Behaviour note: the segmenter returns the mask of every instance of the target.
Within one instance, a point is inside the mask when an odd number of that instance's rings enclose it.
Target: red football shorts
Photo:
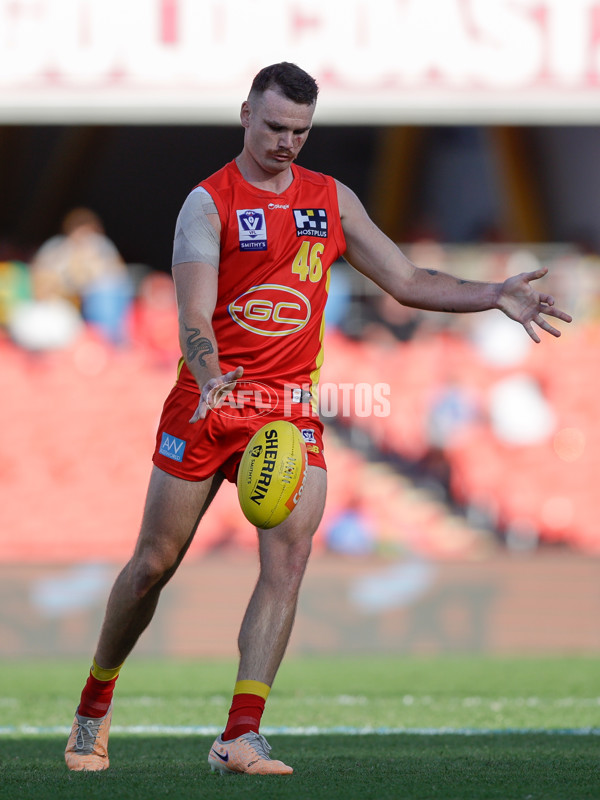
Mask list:
[[[219,409],[210,410],[205,419],[192,424],[189,421],[198,406],[199,394],[176,386],[170,393],[165,403],[159,424],[153,458],[154,464],[165,472],[189,481],[202,481],[221,471],[230,482],[235,483],[239,464],[248,442],[261,427],[274,419],[287,419],[299,428],[306,444],[309,464],[326,469],[322,442],[323,425],[317,416],[304,416],[300,413],[287,416],[272,412],[260,414],[249,404],[239,408],[228,407],[225,412]],[[298,413],[304,407],[298,406]]]

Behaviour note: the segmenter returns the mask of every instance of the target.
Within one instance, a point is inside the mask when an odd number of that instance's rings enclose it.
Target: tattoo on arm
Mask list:
[[[429,275],[434,276],[434,277],[440,274],[439,271],[434,269],[429,268],[425,270]],[[456,282],[460,285],[471,283],[469,280],[460,278],[455,278]]]
[[[202,336],[200,330],[196,328],[189,328],[185,325],[186,331],[190,334],[186,340],[186,359],[189,363],[197,357],[202,367],[206,367],[204,356],[214,353],[214,348],[212,342],[207,338]]]

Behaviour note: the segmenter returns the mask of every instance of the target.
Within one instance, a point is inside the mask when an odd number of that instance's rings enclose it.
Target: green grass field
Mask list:
[[[235,671],[234,663],[148,662],[131,658],[118,682],[110,750],[112,768],[101,774],[68,773],[62,755],[75,706],[87,671],[86,663],[0,663],[0,798],[90,798],[216,798],[306,799],[397,798],[404,800],[497,798],[522,800],[600,798],[600,660],[591,658],[511,659],[456,658],[413,659],[379,658],[294,659],[284,663],[267,706],[262,726],[273,747],[273,754],[296,768],[293,777],[220,776],[210,772],[205,759],[213,737],[224,725]]]

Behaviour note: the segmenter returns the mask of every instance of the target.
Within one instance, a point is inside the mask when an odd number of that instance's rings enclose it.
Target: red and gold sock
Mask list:
[[[222,735],[223,740],[230,741],[250,731],[259,732],[260,723],[270,689],[268,685],[258,681],[250,680],[242,680],[235,684],[233,699],[226,728]]]
[[[82,693],[77,713],[82,717],[97,718],[103,717],[107,712],[111,704],[115,685],[122,665],[113,669],[104,669],[98,665],[94,658],[90,674]]]

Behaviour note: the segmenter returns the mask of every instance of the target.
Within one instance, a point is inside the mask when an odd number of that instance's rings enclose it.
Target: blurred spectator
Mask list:
[[[402,305],[386,293],[376,294],[373,303],[373,309],[376,319],[376,324],[381,326],[389,332],[395,340],[405,342],[411,340],[419,327],[423,315],[422,311]],[[372,331],[366,331],[369,337]]]
[[[329,524],[325,533],[325,540],[327,549],[332,552],[350,555],[368,555],[374,551],[376,539],[376,534],[372,521],[363,506],[358,496],[352,496],[346,506],[339,509]]]
[[[0,328],[6,328],[15,309],[18,305],[30,299],[31,293],[30,277],[26,263],[15,261],[0,262]]]
[[[457,378],[451,378],[445,383],[437,386],[426,414],[426,426],[427,448],[423,456],[416,465],[420,474],[420,482],[438,494],[447,502],[451,502],[451,462],[447,450],[464,430],[479,420],[481,415],[477,399],[471,390]]]
[[[426,422],[428,443],[433,448],[444,449],[452,444],[453,439],[467,426],[478,420],[480,416],[477,398],[471,390],[457,379],[451,379],[447,382],[438,386],[434,392],[430,406],[427,412]]]
[[[474,318],[472,326],[472,340],[482,360],[489,366],[500,370],[518,366],[525,362],[530,353],[532,343],[527,334],[517,326],[510,324],[511,320],[499,314],[483,314]]]
[[[39,353],[51,350],[58,350],[66,347],[76,340],[80,334],[83,326],[82,320],[76,308],[68,301],[59,297],[38,301],[29,301],[19,304],[11,315],[8,326],[9,334],[15,343],[27,350]]]
[[[352,300],[352,286],[351,277],[348,270],[345,265],[337,262],[331,266],[329,273],[330,284],[326,309],[326,323],[328,327],[342,329],[348,317]]]
[[[108,340],[119,344],[125,337],[125,318],[132,294],[132,290],[126,267],[116,247],[106,235],[100,217],[93,211],[86,208],[75,208],[67,214],[63,221],[61,233],[48,240],[37,252],[31,265],[34,299],[43,303],[66,299],[79,310],[85,320],[95,325]]]
[[[490,388],[489,411],[492,428],[497,438],[506,444],[515,445],[530,445],[547,440],[556,428],[556,414],[544,396],[538,383],[532,376],[524,373],[518,373],[502,378]]]

